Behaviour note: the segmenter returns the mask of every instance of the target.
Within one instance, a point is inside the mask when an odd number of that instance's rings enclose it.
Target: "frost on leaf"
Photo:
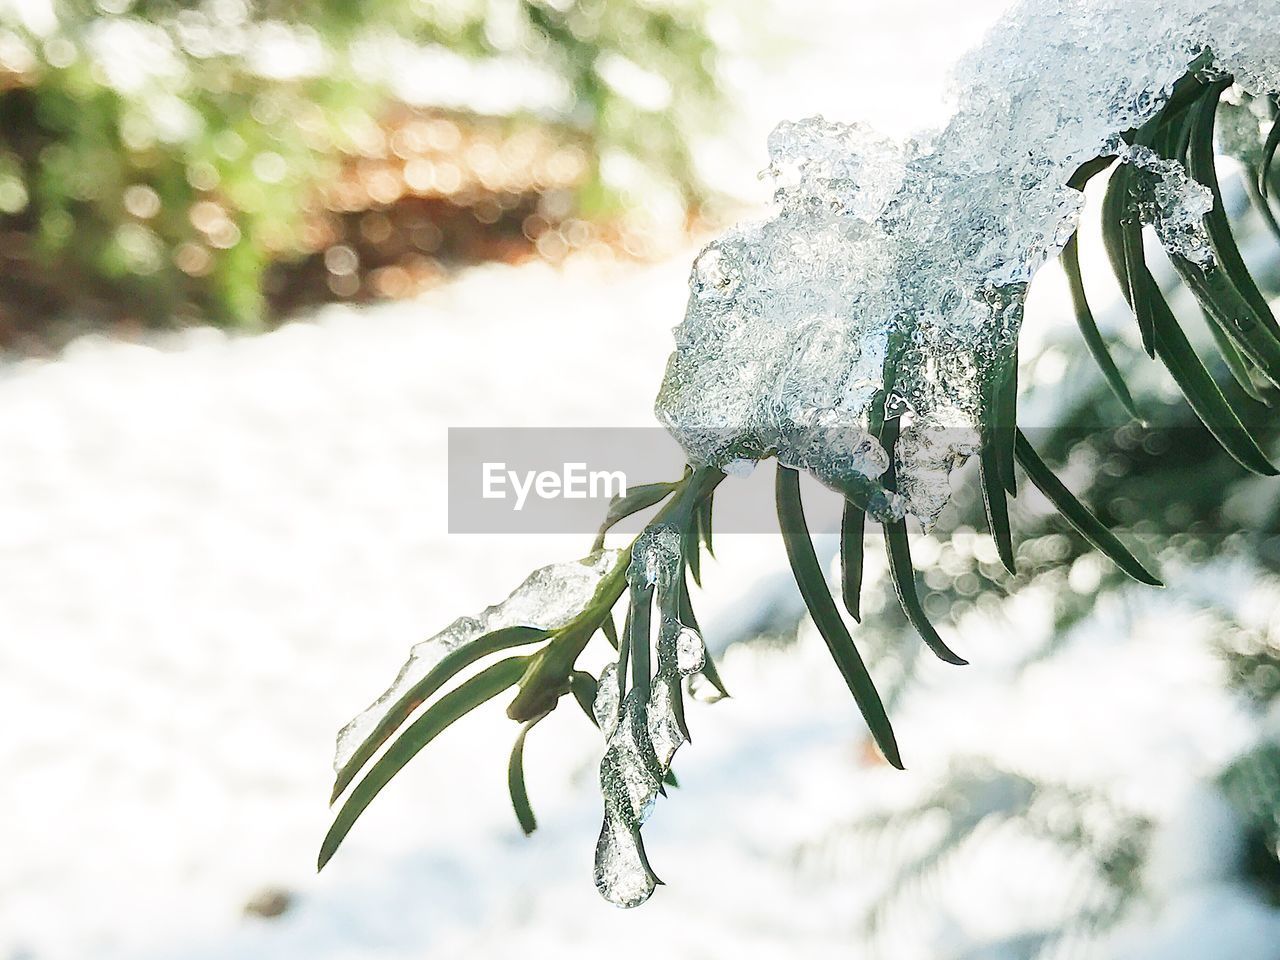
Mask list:
[[[1120,135],[1152,119],[1196,58],[1211,50],[1214,67],[1255,95],[1280,89],[1280,5],[1272,0],[1038,0],[1013,7],[954,74],[956,112],[944,128],[893,144],[863,126],[812,119],[780,124],[768,141],[775,202],[771,218],[737,227],[705,249],[694,264],[688,306],[656,405],[658,415],[695,464],[738,470],[742,461],[774,456],[855,499],[881,520],[912,514],[928,527],[950,498],[948,473],[976,450],[978,429],[991,418],[991,390],[1013,362],[1027,285],[1040,266],[1059,252],[1075,230],[1084,197],[1067,182],[1084,162],[1124,150],[1123,159],[1144,171],[1140,213],[1169,248],[1208,269],[1213,259],[1202,224],[1207,196],[1180,166],[1123,146]],[[873,433],[880,419],[905,414],[895,451],[885,451]],[[896,473],[894,493],[880,484],[892,455]]]
[[[338,733],[334,769],[341,770],[391,707],[450,653],[496,630],[519,625],[551,630],[564,626],[590,602],[602,580],[619,563],[619,551],[605,550],[584,560],[550,565],[536,570],[503,602],[489,607],[476,616],[457,619],[444,630],[412,647],[408,661],[404,664],[390,688]]]

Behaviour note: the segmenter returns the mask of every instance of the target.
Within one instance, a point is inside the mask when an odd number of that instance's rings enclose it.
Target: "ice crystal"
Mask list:
[[[989,419],[993,387],[1013,362],[1027,285],[1040,266],[1059,252],[1075,229],[1084,197],[1066,184],[1081,163],[1118,152],[1143,172],[1139,213],[1169,248],[1208,269],[1214,265],[1203,227],[1207,196],[1180,166],[1125,147],[1119,135],[1154,117],[1194,60],[1211,50],[1216,73],[1232,75],[1246,93],[1263,94],[1280,89],[1280,5],[1271,0],[1164,0],[1158,5],[1127,0],[1030,0],[1012,8],[954,74],[956,112],[944,128],[894,144],[865,127],[815,118],[780,124],[768,141],[776,207],[770,219],[737,227],[704,249],[693,266],[687,310],[657,403],[657,414],[695,463],[740,472],[743,462],[776,455],[780,462],[807,469],[828,486],[857,498],[880,520],[912,514],[929,526],[949,499],[949,471],[977,450],[978,431]],[[896,449],[886,452],[872,433],[880,419],[906,414]],[[881,486],[892,455],[896,482],[893,493]]]
[[[444,630],[412,647],[408,661],[404,664],[390,688],[338,732],[334,769],[341,770],[388,710],[406,691],[423,678],[450,653],[495,630],[515,626],[528,626],[551,630],[565,625],[589,603],[601,581],[619,563],[619,551],[605,550],[584,560],[549,565],[535,571],[502,603],[488,607],[477,616],[458,618]]]

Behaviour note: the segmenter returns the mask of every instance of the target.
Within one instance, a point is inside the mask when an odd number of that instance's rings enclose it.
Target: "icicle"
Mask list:
[[[682,563],[680,531],[672,526],[658,525],[647,528],[634,543],[628,578],[633,587],[653,587],[657,618],[656,669],[651,677],[648,699],[642,703],[634,687],[618,702],[618,664],[610,664],[602,671],[593,710],[607,743],[600,767],[600,784],[605,807],[604,825],[596,851],[596,884],[603,896],[617,905],[630,907],[646,900],[656,885],[639,844],[639,827],[648,819],[656,802],[661,778],[667,773],[676,752],[686,741],[680,705],[681,677],[702,668],[706,652],[698,632],[680,622],[678,616]]]

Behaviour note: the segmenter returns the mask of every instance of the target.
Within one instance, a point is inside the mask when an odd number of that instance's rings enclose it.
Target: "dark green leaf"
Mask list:
[[[856,702],[877,744],[888,762],[900,770],[903,766],[892,728],[879,695],[830,594],[810,538],[800,497],[799,473],[779,463],[776,478],[776,501],[780,527],[792,570],[803,599]]]
[[[1223,202],[1214,159],[1213,143],[1216,112],[1223,83],[1213,86],[1193,113],[1192,133],[1188,153],[1188,169],[1192,176],[1210,189],[1215,204],[1204,220],[1219,266],[1229,281],[1252,309],[1257,321],[1280,344],[1280,326],[1272,314],[1266,299],[1258,288],[1247,267],[1232,233]]]
[[[699,631],[699,625],[692,606],[687,578],[683,572],[680,583],[679,612],[679,619],[681,623]],[[726,698],[730,696],[719,675],[713,659],[709,651],[705,655],[704,665],[700,673],[718,692],[721,697]]]
[[[692,605],[686,569],[681,575],[678,605],[678,618],[681,623],[696,630],[700,630],[698,622]]]
[[[999,478],[999,467],[996,461],[996,453],[989,443],[984,443],[980,456],[980,480],[988,523],[1002,563],[1011,574],[1016,573],[1006,495],[1006,491]]]
[[[928,620],[918,596],[909,546],[909,537],[905,519],[883,525],[891,576],[902,608],[910,622],[933,653],[942,661],[956,665],[965,665],[969,662],[959,656],[946,645]]]
[[[1122,221],[1131,215],[1127,210],[1127,187],[1121,179],[1129,168],[1125,164],[1113,176],[1104,200],[1103,219],[1104,246],[1126,298],[1132,298],[1131,286],[1138,291],[1149,308],[1155,324],[1156,345],[1161,359],[1197,415],[1229,454],[1249,470],[1265,475],[1274,475],[1275,470],[1249,435],[1192,349],[1144,262],[1127,262],[1121,230]],[[1195,291],[1196,280],[1205,276],[1187,268],[1188,262],[1178,257],[1170,258],[1201,301],[1212,321],[1222,322],[1221,306],[1206,291]],[[1230,333],[1231,322],[1227,321],[1223,329]]]
[[[527,657],[512,657],[495,663],[443,696],[412,723],[370,769],[343,804],[322,844],[317,865],[321,870],[339,847],[356,821],[376,796],[417,753],[450,725],[474,709],[516,684],[523,675],[531,659]]]
[[[863,579],[863,572],[865,524],[865,512],[846,499],[843,506],[840,547],[842,578],[842,597],[844,605],[855,621],[860,622],[860,596]]]
[[[1083,191],[1088,182],[1095,176],[1104,171],[1115,162],[1116,156],[1101,156],[1082,164],[1072,175],[1068,181],[1068,186],[1078,191]]]
[[[1269,403],[1259,390],[1253,379],[1253,367],[1240,353],[1231,340],[1216,322],[1206,316],[1207,326],[1224,361],[1232,377],[1245,393],[1258,402]]]
[[[1104,247],[1115,278],[1127,303],[1132,307],[1128,269],[1125,256],[1122,226],[1124,220],[1129,214],[1128,179],[1132,171],[1128,164],[1120,164],[1112,174],[1107,184],[1101,211],[1101,224]]]
[[[714,557],[713,534],[713,509],[714,491],[710,491],[699,504],[697,510],[697,517],[698,527],[702,542],[705,546],[708,554]]]
[[[541,717],[523,725],[515,741],[508,765],[508,786],[512,803],[519,825],[526,836],[531,835],[536,829],[537,823],[528,798],[523,769],[523,752],[525,740],[528,733]]]
[[[603,546],[606,534],[616,524],[629,517],[660,502],[672,493],[680,485],[677,483],[653,483],[630,488],[625,497],[615,497],[611,502],[604,521],[599,529],[593,548],[597,550]]]
[[[1210,321],[1218,325],[1244,355],[1250,359],[1266,379],[1280,387],[1280,342],[1269,333],[1255,312],[1222,269],[1204,272],[1196,265],[1176,255],[1171,255],[1170,260],[1181,277],[1195,295]]]
[[[731,696],[719,674],[714,660],[709,652],[705,656],[704,665],[700,673],[715,689],[721,698],[728,698]]]
[[[1018,375],[1016,349],[1015,344],[1014,355],[1010,358],[1007,372],[998,386],[995,401],[995,428],[992,437],[996,452],[995,460],[1005,489],[1011,496],[1016,496],[1017,489],[1014,467],[1014,432],[1017,420]]]
[[[1255,209],[1262,218],[1270,231],[1276,239],[1280,242],[1280,225],[1270,205],[1268,198],[1261,193],[1258,186],[1256,171],[1249,171],[1246,177],[1246,182],[1250,199]]]
[[[630,643],[632,688],[638,692],[637,696],[642,705],[648,705],[651,687],[651,653],[650,634],[652,602],[654,591],[653,586],[635,583],[631,586],[629,617],[629,633]]]
[[[1156,586],[1163,586],[1162,582],[1145,568],[1108,528],[1103,525],[1058,479],[1039,457],[1020,430],[1017,435],[1016,452],[1019,461],[1034,484],[1079,533],[1131,577],[1141,582]]]
[[[1187,73],[1175,83],[1170,98],[1157,118],[1156,123],[1175,124],[1179,115],[1191,109],[1205,92],[1206,84],[1200,77],[1201,71],[1213,66],[1213,51],[1205,50],[1189,65]]]
[[[1260,194],[1265,198],[1269,199],[1270,181],[1270,171],[1280,144],[1280,114],[1275,119],[1264,144],[1262,158],[1259,168],[1257,184]]]
[[[1191,346],[1168,305],[1155,287],[1155,282],[1143,265],[1139,268],[1144,280],[1154,292],[1152,299],[1157,309],[1157,345],[1160,358],[1194,411],[1227,453],[1248,470],[1263,475],[1275,475],[1277,471],[1244,427]]]
[[[909,621],[933,653],[945,662],[965,666],[966,661],[949,649],[929,622],[917,593],[905,519],[882,524],[891,575],[900,604]],[[883,448],[890,453],[890,467],[882,479],[891,487],[897,484],[891,455],[897,444],[899,420],[885,420],[880,432],[880,440]]]
[[[1122,163],[1112,174],[1104,197],[1102,217],[1103,240],[1112,268],[1126,300],[1133,311],[1138,322],[1144,349],[1154,357],[1154,308],[1150,300],[1147,287],[1136,279],[1134,266],[1145,263],[1141,224],[1132,208],[1131,197],[1134,174],[1133,167]]]
[[[364,741],[338,773],[330,803],[337,799],[368,761],[404,722],[437,691],[462,670],[481,659],[499,651],[545,639],[552,633],[548,630],[526,626],[516,626],[496,630],[450,652],[420,680],[407,690],[386,712]]]
[[[620,636],[620,645],[616,671],[619,690],[619,703],[626,694],[627,686],[626,679],[628,674],[630,659],[632,627],[631,623],[632,615],[631,605],[629,601],[627,608],[627,612],[625,616],[623,630]]]
[[[1086,346],[1113,393],[1128,413],[1136,419],[1141,419],[1129,390],[1107,347],[1094,318],[1087,300],[1080,269],[1078,255],[1078,230],[1062,251],[1061,262],[1069,284],[1077,322]]]
[[[685,564],[697,585],[701,587],[700,570],[700,547],[696,517],[682,533],[682,548]]]
[[[673,714],[678,728],[686,741],[692,743],[692,737],[687,724],[683,694],[683,687],[678,677],[673,677],[662,681],[668,683]]]
[[[613,619],[612,612],[607,612],[601,622],[601,629],[607,640],[615,649],[619,649],[619,640],[615,624]]]
[[[1154,334],[1154,307],[1150,296],[1152,292],[1149,287],[1138,281],[1136,267],[1145,263],[1145,251],[1141,222],[1131,208],[1126,208],[1126,215],[1119,225],[1120,237],[1125,260],[1129,299],[1137,321],[1144,351],[1151,357],[1155,357]],[[1113,181],[1123,175],[1121,188],[1126,190],[1133,181],[1134,173],[1125,165],[1113,176]]]
[[[632,709],[624,713],[624,718],[633,724],[632,734],[639,753],[651,775],[658,779],[662,777],[662,767],[658,760],[648,733],[648,711],[653,679],[651,672],[651,640],[650,633],[654,585],[632,584],[628,617],[628,647],[630,652],[632,688],[636,701]]]
[[[594,711],[594,705],[598,688],[598,680],[589,673],[579,670],[570,672],[569,681],[570,691],[578,704],[593,725],[599,726]]]

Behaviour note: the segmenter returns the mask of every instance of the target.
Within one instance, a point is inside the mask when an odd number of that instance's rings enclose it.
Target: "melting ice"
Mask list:
[[[1246,92],[1261,94],[1280,90],[1280,4],[1272,0],[1034,0],[1013,8],[959,68],[954,79],[956,113],[945,127],[895,144],[863,126],[813,119],[781,123],[769,139],[769,174],[775,181],[775,211],[768,220],[739,226],[706,248],[695,261],[688,306],[657,402],[657,414],[696,464],[729,467],[775,454],[782,463],[807,469],[837,491],[862,490],[871,514],[893,520],[909,513],[930,526],[949,499],[949,471],[976,450],[992,387],[1013,361],[1027,285],[1038,268],[1061,249],[1075,229],[1084,197],[1066,183],[1082,162],[1118,152],[1119,134],[1153,118],[1193,61],[1206,49]],[[1211,201],[1178,164],[1126,147],[1122,159],[1145,171],[1150,195],[1140,199],[1140,213],[1168,247],[1208,268],[1214,265],[1201,220]],[[877,419],[906,411],[894,456],[896,494],[878,489],[890,456],[870,432]],[[892,396],[897,410],[875,409]]]
[[[476,616],[459,618],[442,631],[412,647],[408,661],[404,664],[391,687],[338,733],[334,769],[341,770],[390,708],[403,694],[427,675],[446,655],[479,638],[498,629],[515,626],[528,626],[550,630],[564,626],[587,606],[603,578],[619,563],[619,551],[605,550],[584,560],[550,565],[536,570],[503,602],[489,607]]]

